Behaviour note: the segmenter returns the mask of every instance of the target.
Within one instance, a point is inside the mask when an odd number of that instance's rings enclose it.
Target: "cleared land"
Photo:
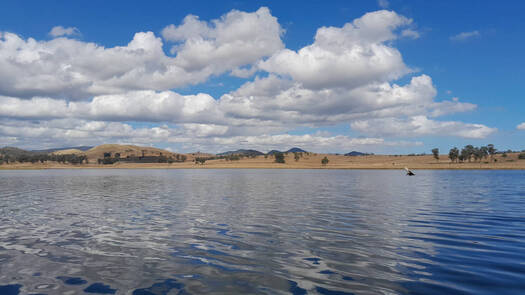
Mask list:
[[[192,168],[201,169],[238,168],[283,169],[402,169],[406,167],[416,170],[421,169],[525,169],[525,160],[518,159],[519,153],[509,153],[506,158],[499,154],[494,156],[495,161],[491,161],[490,157],[479,162],[451,163],[446,155],[440,155],[440,160],[436,161],[432,155],[416,156],[394,156],[390,155],[350,156],[306,153],[296,161],[292,152],[285,155],[285,164],[275,163],[273,156],[259,156],[252,158],[245,157],[239,160],[231,161],[224,159],[207,160],[203,165],[194,163],[193,158],[198,154],[185,154],[188,158],[186,162],[180,163],[117,163],[110,165],[97,165],[95,158],[102,157],[104,152],[113,151],[110,147],[98,149],[94,152],[86,151],[91,163],[82,165],[60,164],[55,162],[39,163],[17,163],[0,165],[0,169],[38,169],[105,168],[110,169],[119,168],[123,169],[140,168],[159,168],[182,169]],[[147,147],[152,154],[166,153],[166,151]],[[321,160],[326,156],[329,161],[327,165],[322,165]],[[142,147],[138,150],[133,150],[134,153],[142,152]],[[197,156],[212,156],[205,154],[200,154]]]

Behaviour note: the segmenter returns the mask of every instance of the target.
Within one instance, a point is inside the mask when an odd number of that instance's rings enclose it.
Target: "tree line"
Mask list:
[[[491,161],[495,161],[494,156],[497,152],[497,150],[492,143],[485,146],[476,147],[472,145],[467,145],[460,150],[456,147],[451,148],[448,154],[448,158],[453,162],[464,162],[466,161],[471,162],[472,160],[481,162],[484,159],[490,157]],[[437,148],[431,149],[434,159],[439,160],[439,149]]]
[[[17,154],[7,153],[5,154],[0,154],[0,164],[7,164],[16,162],[23,163],[44,163],[50,161],[61,163],[79,164],[88,163],[88,159],[85,155],[67,154],[55,155],[57,154],[31,153],[19,153]]]

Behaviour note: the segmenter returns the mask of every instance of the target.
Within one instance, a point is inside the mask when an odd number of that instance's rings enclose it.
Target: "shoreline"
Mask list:
[[[107,165],[99,164],[92,158],[88,164],[66,164],[54,162],[34,163],[13,163],[0,165],[0,170],[36,170],[59,169],[308,169],[357,170],[401,170],[407,167],[412,170],[525,170],[525,160],[518,158],[518,154],[510,154],[506,157],[496,156],[492,159],[486,159],[480,162],[451,163],[443,154],[438,161],[429,155],[419,156],[372,155],[352,157],[340,155],[316,154],[310,154],[294,160],[294,154],[287,154],[285,158],[285,163],[275,163],[274,157],[259,156],[255,157],[245,157],[239,160],[211,159],[202,164],[197,164],[192,161],[170,163],[139,163],[119,162]],[[321,160],[326,157],[329,161],[326,165],[322,165]]]
[[[404,170],[404,167],[324,167],[292,166],[276,167],[252,166],[235,166],[237,167],[219,165],[199,166],[175,166],[153,165],[148,165],[106,166],[68,166],[52,167],[38,166],[22,166],[0,167],[0,171],[27,170],[79,170],[96,170],[100,169],[104,170],[109,169],[120,169],[124,170],[129,169],[153,169],[172,170],[195,169],[193,170],[206,169],[210,170],[217,169],[242,169],[283,170]],[[501,167],[410,167],[410,169],[414,171],[427,170],[525,170],[525,167],[506,167]]]

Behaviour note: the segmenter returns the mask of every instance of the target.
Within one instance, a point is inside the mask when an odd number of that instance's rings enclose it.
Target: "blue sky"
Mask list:
[[[1,1],[0,10],[4,12],[0,22],[0,66],[0,76],[5,82],[0,84],[0,144],[32,148],[116,142],[159,146],[176,151],[199,150],[217,152],[238,147],[266,150],[296,146],[320,152],[346,152],[350,150],[365,150],[380,153],[428,152],[436,146],[444,153],[453,146],[494,144],[501,149],[525,149],[525,101],[522,89],[525,76],[524,37],[525,21],[521,15],[525,5],[522,1],[392,1],[160,1],[153,3],[122,1],[91,1],[87,3],[64,1]],[[129,44],[132,40],[152,52],[139,56]],[[199,31],[184,23],[189,14],[201,25]],[[326,42],[319,42],[314,38],[322,27],[334,29],[322,36]],[[235,20],[248,32],[253,31],[252,37],[227,24]],[[110,51],[119,45],[125,53],[112,60]],[[231,75],[238,68],[251,70],[249,74]],[[246,50],[228,49],[241,44]],[[330,71],[331,63],[342,67]],[[164,55],[153,52],[159,46]],[[376,38],[374,34],[393,35]],[[147,31],[153,35],[135,35]],[[101,74],[89,64],[100,68]],[[136,62],[137,68],[127,66]]]

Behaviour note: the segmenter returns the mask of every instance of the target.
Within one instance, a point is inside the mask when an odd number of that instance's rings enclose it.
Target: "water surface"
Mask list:
[[[0,294],[346,294],[521,294],[525,288],[525,171],[417,171],[416,177],[405,177],[403,171],[350,170],[140,170],[95,169],[83,170],[0,171]]]

